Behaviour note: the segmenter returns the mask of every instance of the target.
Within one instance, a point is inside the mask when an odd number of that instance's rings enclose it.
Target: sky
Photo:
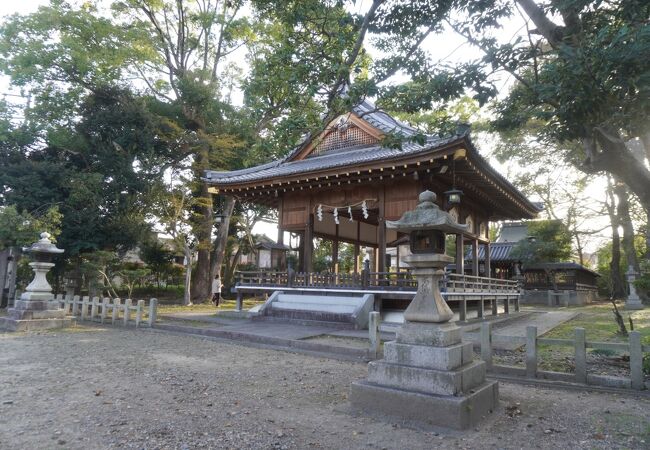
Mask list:
[[[472,46],[451,30],[447,30],[444,34],[429,37],[423,44],[433,61],[452,64],[458,62],[477,58],[481,56],[480,51]],[[49,0],[24,0],[18,1],[0,0],[0,18],[16,13],[27,14],[34,11],[41,5],[49,4]],[[519,17],[506,24],[499,34],[499,39],[509,41],[516,35],[524,32],[524,21]],[[587,189],[587,194],[594,199],[602,199],[605,191],[604,183],[601,179],[590,185]],[[592,252],[611,235],[610,229],[605,229],[587,243],[587,251]],[[509,179],[521,169],[512,164],[500,164],[492,158],[490,162]],[[273,224],[261,223],[253,231],[273,238],[277,237],[277,226]],[[505,93],[513,81],[511,77],[501,73],[494,81],[501,92]],[[6,77],[0,75],[0,95],[9,94],[18,94],[18,90],[12,90]],[[372,0],[360,0],[353,7],[356,13],[366,11]],[[491,149],[490,141],[481,143],[483,153],[489,153]],[[602,221],[590,224],[593,228],[602,228]],[[400,76],[393,78],[393,82],[400,82]],[[563,173],[556,173],[555,176],[562,177]],[[8,100],[20,100],[10,96]],[[368,50],[373,55],[373,48]],[[284,237],[286,242],[289,237]]]

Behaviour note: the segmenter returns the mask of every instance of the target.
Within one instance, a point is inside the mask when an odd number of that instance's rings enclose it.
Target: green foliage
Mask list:
[[[536,238],[522,240],[514,247],[511,254],[513,258],[520,259],[524,264],[528,264],[552,262],[563,262],[568,261],[572,258],[571,238],[570,234],[562,222],[553,220],[543,220],[528,222],[528,236]]]
[[[598,280],[599,291],[603,294],[609,296],[612,291],[611,261],[612,261],[612,242],[608,242],[596,250],[598,265],[596,270],[601,276]],[[621,257],[619,263],[619,270],[621,274],[625,274],[628,269],[627,264],[627,257],[623,246],[620,247]],[[635,236],[635,247],[637,250],[637,256],[639,260],[642,260],[643,236]],[[642,261],[642,268],[647,266],[646,262]],[[640,292],[643,292],[643,287],[637,286]]]
[[[41,232],[49,232],[52,236],[51,240],[56,241],[56,237],[60,234],[61,215],[57,207],[52,207],[44,211],[40,214],[31,214],[25,211],[19,212],[15,205],[0,207],[0,250],[14,246],[28,246],[38,240]]]

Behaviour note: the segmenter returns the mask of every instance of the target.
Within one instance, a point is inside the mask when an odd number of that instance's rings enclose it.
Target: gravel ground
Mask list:
[[[640,397],[544,389],[501,383],[501,406],[476,429],[463,433],[436,430],[416,430],[394,422],[374,419],[351,413],[346,401],[350,382],[366,377],[366,365],[159,332],[84,327],[65,331],[27,334],[0,334],[0,449],[99,449],[112,448],[145,449],[245,448],[265,449],[352,448],[418,449],[423,448],[648,448],[650,443],[650,399]]]

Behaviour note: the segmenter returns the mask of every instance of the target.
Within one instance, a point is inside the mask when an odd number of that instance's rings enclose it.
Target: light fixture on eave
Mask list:
[[[444,192],[447,206],[447,210],[451,209],[452,207],[461,203],[461,198],[464,192],[456,188],[456,172],[455,168],[456,162],[456,158],[452,158],[452,188],[449,190]]]

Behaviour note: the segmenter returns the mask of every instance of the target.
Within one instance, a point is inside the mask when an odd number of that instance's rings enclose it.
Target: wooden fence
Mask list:
[[[157,316],[157,299],[151,298],[147,307],[145,300],[137,300],[134,305],[133,299],[125,299],[123,303],[120,298],[104,298],[94,297],[91,299],[87,296],[65,296],[62,294],[57,294],[55,299],[68,315],[72,315],[83,321],[93,321],[101,323],[105,323],[110,319],[112,325],[119,324],[121,321],[125,326],[132,322],[138,327],[144,322],[150,327],[154,326]]]
[[[491,323],[483,322],[481,326],[480,346],[481,350],[481,359],[486,362],[487,370],[495,374],[516,375],[532,380],[543,379],[572,382],[582,384],[634,389],[639,390],[645,389],[643,369],[643,353],[650,353],[650,345],[641,345],[641,334],[637,331],[629,332],[629,339],[627,343],[601,342],[587,341],[585,328],[575,328],[573,339],[540,338],[537,334],[537,328],[533,326],[527,326],[525,338],[499,336],[499,340],[508,340],[524,344],[526,353],[525,362],[525,368],[494,364],[493,357],[493,339]],[[630,378],[607,376],[589,373],[587,365],[587,352],[588,348],[629,353],[630,369]],[[538,345],[573,347],[575,373],[544,371],[538,369]]]

